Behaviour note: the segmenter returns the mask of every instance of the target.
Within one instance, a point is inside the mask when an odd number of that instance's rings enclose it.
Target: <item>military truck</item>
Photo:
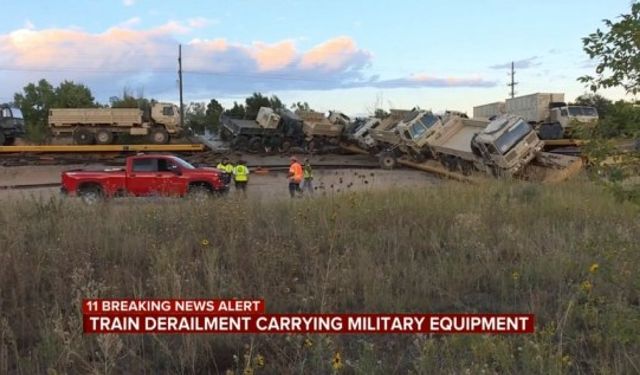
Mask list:
[[[13,145],[16,138],[25,136],[25,129],[24,120],[21,111],[6,104],[0,105],[0,146],[5,145]]]
[[[334,116],[334,123],[322,113],[313,111],[296,111],[296,114],[303,120],[303,131],[306,137],[307,149],[311,152],[319,151],[328,146],[337,146],[345,126],[343,122],[338,120],[337,122]]]
[[[536,129],[541,139],[561,139],[567,136],[571,136],[574,124],[582,124],[588,126],[595,125],[599,117],[596,108],[584,106],[569,106],[564,100],[564,93],[537,93],[529,95],[521,96],[507,99],[502,108],[499,102],[482,106],[474,107],[474,117],[480,117],[489,118],[500,115],[503,108],[504,113],[521,117]],[[496,113],[491,113],[492,106]]]
[[[465,173],[475,170],[487,172],[497,176],[512,176],[517,174],[541,152],[545,143],[539,139],[534,129],[521,116],[505,115],[492,120],[488,125],[483,121],[453,117],[441,127],[437,128],[429,143],[433,157],[451,170],[459,170]]]
[[[364,150],[375,150],[378,146],[378,142],[372,137],[371,132],[376,129],[382,124],[382,120],[378,118],[373,117],[371,118],[361,118],[354,121],[353,127],[347,132],[345,132],[345,137],[347,141],[354,143]]]
[[[148,136],[151,143],[164,144],[169,142],[171,136],[180,136],[183,130],[180,125],[180,114],[177,106],[170,103],[154,103],[147,112],[136,108],[58,108],[50,109],[48,119],[49,126],[54,136],[67,135],[72,135],[74,142],[81,145],[99,144],[103,145],[113,143],[117,136],[123,134],[138,136]]]
[[[406,110],[391,109],[389,116],[383,119],[378,126],[370,131],[371,137],[380,144],[395,145],[399,143],[399,138],[396,127],[404,118],[413,116],[412,111]]]
[[[305,135],[303,132],[303,121],[296,114],[286,109],[279,109],[275,111],[267,107],[263,107],[259,109],[258,117],[254,120],[238,119],[228,116],[223,113],[220,117],[220,136],[222,140],[230,141],[232,149],[252,152],[269,151],[278,151],[287,152],[293,147],[303,147],[305,143]]]

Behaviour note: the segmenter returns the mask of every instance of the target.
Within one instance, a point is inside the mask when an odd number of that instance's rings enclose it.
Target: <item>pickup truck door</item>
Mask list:
[[[153,194],[157,185],[158,163],[158,159],[154,158],[138,158],[133,160],[131,170],[127,176],[126,182],[127,192],[132,195],[137,196],[145,196]]]
[[[167,196],[176,196],[183,195],[186,191],[186,180],[182,175],[180,166],[172,160],[168,158],[158,159],[158,171],[156,175],[156,181],[159,194]]]

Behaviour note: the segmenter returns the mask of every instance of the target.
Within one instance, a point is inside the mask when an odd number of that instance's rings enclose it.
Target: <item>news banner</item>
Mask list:
[[[163,334],[218,333],[240,334],[244,333],[289,334],[301,333],[350,334],[445,334],[468,333],[501,334],[522,334],[533,333],[535,329],[535,318],[533,314],[477,314],[473,313],[433,314],[269,314],[265,312],[265,300],[207,299],[84,299],[82,308],[84,332],[97,334],[144,333]]]

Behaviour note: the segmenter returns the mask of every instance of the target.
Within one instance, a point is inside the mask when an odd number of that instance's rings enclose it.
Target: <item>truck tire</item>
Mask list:
[[[264,150],[263,141],[262,143],[262,138],[257,136],[250,139],[247,146],[249,152],[253,153],[257,153]]]
[[[113,143],[114,139],[114,135],[113,132],[107,129],[99,129],[95,134],[95,139],[97,144],[101,145],[105,145]]]
[[[0,146],[6,144],[7,140],[6,136],[2,133],[0,131]]]
[[[6,146],[13,146],[15,143],[15,137],[6,137],[6,138],[3,144]]]
[[[90,129],[82,128],[76,128],[73,133],[73,138],[75,143],[79,145],[90,145],[94,143],[95,138],[94,134]]]
[[[103,193],[101,187],[94,185],[90,185],[92,186],[81,187],[78,192],[79,196],[85,204],[89,205],[93,205],[99,203],[103,198]]]
[[[246,136],[238,136],[234,141],[232,145],[232,147],[236,150],[246,150],[248,146],[249,142],[249,138]]]
[[[160,127],[156,127],[150,130],[149,137],[151,143],[156,144],[164,144],[168,143],[169,139],[169,135],[165,128]]]
[[[379,163],[382,169],[389,170],[394,169],[397,165],[397,160],[393,154],[389,152],[384,152],[379,155]]]

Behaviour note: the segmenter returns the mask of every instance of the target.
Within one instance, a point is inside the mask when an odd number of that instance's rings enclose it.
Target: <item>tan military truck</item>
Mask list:
[[[296,111],[296,115],[303,121],[303,131],[306,137],[308,150],[311,151],[316,151],[324,146],[331,145],[338,145],[341,136],[344,129],[344,124],[338,122],[336,123],[331,122],[323,113],[312,111]]]
[[[522,171],[524,167],[533,161],[543,149],[544,143],[538,136],[534,129],[522,117],[510,115],[503,115],[484,126],[487,122],[456,117],[452,117],[432,134],[429,141],[429,147],[434,158],[451,170],[458,170],[466,173],[476,170],[490,173],[496,176],[513,176]]]
[[[382,122],[373,129],[370,132],[372,138],[379,143],[390,145],[398,144],[399,138],[396,127],[406,116],[413,116],[413,111],[405,110],[391,109],[389,116],[383,119]]]
[[[48,119],[49,126],[54,136],[67,135],[72,135],[75,143],[80,145],[101,144],[109,144],[113,143],[118,134],[127,134],[137,136],[148,136],[151,143],[158,144],[164,144],[169,142],[170,136],[179,136],[182,132],[180,125],[180,114],[177,106],[169,103],[154,103],[151,107],[149,113],[136,108],[62,108],[50,109]]]

